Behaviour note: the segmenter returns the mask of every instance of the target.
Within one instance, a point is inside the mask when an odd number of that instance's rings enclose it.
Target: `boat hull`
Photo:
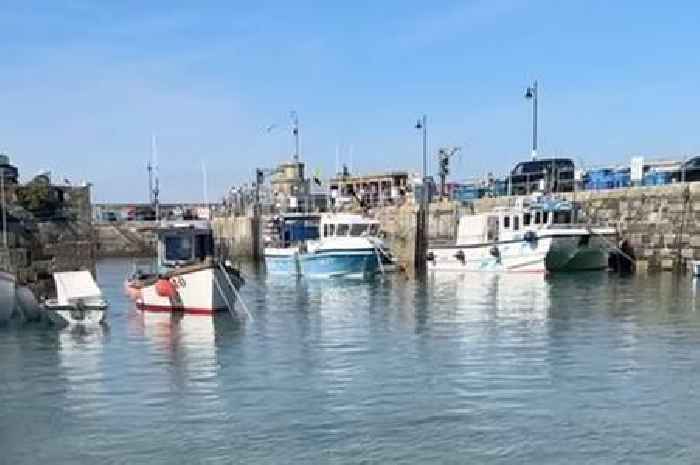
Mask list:
[[[88,327],[96,327],[105,323],[107,314],[106,307],[99,306],[94,308],[88,307],[46,307],[46,313],[50,322],[60,327],[73,327],[77,326]]]
[[[608,265],[609,246],[607,241],[601,236],[580,236],[558,237],[554,241],[550,250],[547,255],[545,263],[547,270],[554,272],[565,271],[578,271],[601,270],[606,269]]]
[[[181,312],[194,315],[210,315],[219,311],[228,311],[227,301],[232,307],[236,298],[234,291],[227,284],[227,278],[221,269],[212,267],[182,274],[168,278],[176,291],[173,296],[160,296],[155,282],[143,285],[137,281],[126,281],[127,293],[134,301],[139,310],[151,312]]]
[[[266,251],[265,260],[268,275],[288,275],[297,276],[301,275],[312,278],[331,278],[335,277],[362,278],[375,274],[379,268],[377,253],[373,250],[362,250],[334,251],[330,252],[318,251],[313,253],[299,254],[295,252],[272,252]]]
[[[428,252],[432,260],[428,260],[427,266],[428,270],[501,272],[523,272],[536,273],[591,270],[601,270],[606,268],[609,250],[605,239],[594,236],[556,236],[552,237],[541,237],[534,241],[519,240],[500,243],[430,248]]]

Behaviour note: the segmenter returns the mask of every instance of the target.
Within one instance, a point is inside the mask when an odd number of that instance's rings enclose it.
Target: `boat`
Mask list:
[[[429,245],[427,253],[427,270],[530,272],[536,273],[606,269],[608,265],[608,255],[615,242],[616,229],[607,227],[592,227],[587,224],[574,222],[576,206],[571,202],[550,197],[536,196],[530,199],[522,198],[512,207],[498,208],[491,212],[464,216],[459,219],[457,237],[455,244]]]
[[[266,247],[264,253],[267,272],[271,275],[290,275],[314,278],[331,278],[335,277],[356,278],[366,278],[393,266],[393,259],[379,236],[379,222],[359,214],[343,213],[320,213],[317,235],[311,238],[307,233],[299,240],[282,233],[284,240]],[[279,229],[283,231],[290,229],[283,224]],[[280,219],[283,223],[296,220]]]
[[[89,271],[81,271],[54,272],[53,277],[56,290],[56,298],[44,300],[43,307],[50,321],[58,326],[64,327],[69,326],[97,326],[104,323],[106,319],[108,304]]]
[[[0,324],[4,324],[11,319],[15,307],[16,293],[16,279],[14,275],[0,270]]]
[[[163,224],[152,229],[157,237],[157,262],[155,268],[151,270],[137,269],[125,284],[126,293],[134,302],[138,309],[148,312],[181,312],[194,315],[211,315],[219,311],[228,311],[234,314],[234,303],[239,300],[238,289],[245,283],[238,270],[234,269],[231,264],[215,257],[212,233],[209,222],[193,221],[191,222]]]

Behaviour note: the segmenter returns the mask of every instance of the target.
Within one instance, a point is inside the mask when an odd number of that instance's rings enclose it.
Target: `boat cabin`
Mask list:
[[[165,227],[161,227],[156,230],[157,240],[158,264],[160,268],[172,268],[191,265],[202,262],[207,258],[214,256],[214,246],[212,232],[208,225],[196,223],[176,224]]]
[[[378,221],[366,218],[361,215],[353,214],[330,214],[328,215],[323,215],[321,219],[320,230],[321,238],[342,237],[360,237],[371,236],[376,237],[379,233],[380,226]]]
[[[457,236],[457,245],[481,244],[502,241],[519,240],[523,239],[528,231],[536,232],[543,229],[562,228],[570,227],[575,220],[574,205],[569,202],[554,202],[527,204],[522,204],[513,208],[505,208],[497,209],[492,212],[462,217],[459,222]]]

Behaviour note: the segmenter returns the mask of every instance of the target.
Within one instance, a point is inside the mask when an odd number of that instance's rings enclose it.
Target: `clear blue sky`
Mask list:
[[[146,170],[152,132],[157,133],[164,200],[201,200],[201,162],[207,163],[210,199],[218,198],[230,184],[248,181],[255,166],[270,166],[292,155],[293,138],[285,129],[266,134],[264,128],[271,124],[287,125],[289,110],[296,109],[302,123],[302,154],[311,169],[320,168],[326,177],[334,170],[336,146],[340,145],[346,163],[352,146],[354,171],[366,172],[393,168],[418,169],[419,146],[414,124],[420,113],[428,113],[430,149],[456,144],[465,147],[455,166],[454,178],[466,178],[492,171],[504,174],[514,161],[529,157],[531,105],[523,97],[525,87],[535,78],[540,81],[540,152],[544,155],[569,155],[588,165],[628,161],[632,154],[677,158],[700,150],[700,6],[697,2],[593,1],[523,1],[495,0],[451,2],[379,1],[325,2],[56,1],[4,1],[0,16],[2,70],[0,74],[0,148],[9,153],[26,178],[45,168],[60,176],[93,181],[96,201],[135,201],[146,197]]]

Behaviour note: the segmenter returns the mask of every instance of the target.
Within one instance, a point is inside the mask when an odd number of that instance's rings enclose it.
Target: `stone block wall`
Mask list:
[[[254,222],[253,218],[245,216],[222,217],[213,219],[211,224],[216,248],[230,258],[253,258],[254,254]]]
[[[97,243],[96,252],[99,257],[151,257],[155,255],[156,247],[156,235],[145,227],[153,225],[151,223],[131,221],[129,222],[97,223],[93,226]]]

